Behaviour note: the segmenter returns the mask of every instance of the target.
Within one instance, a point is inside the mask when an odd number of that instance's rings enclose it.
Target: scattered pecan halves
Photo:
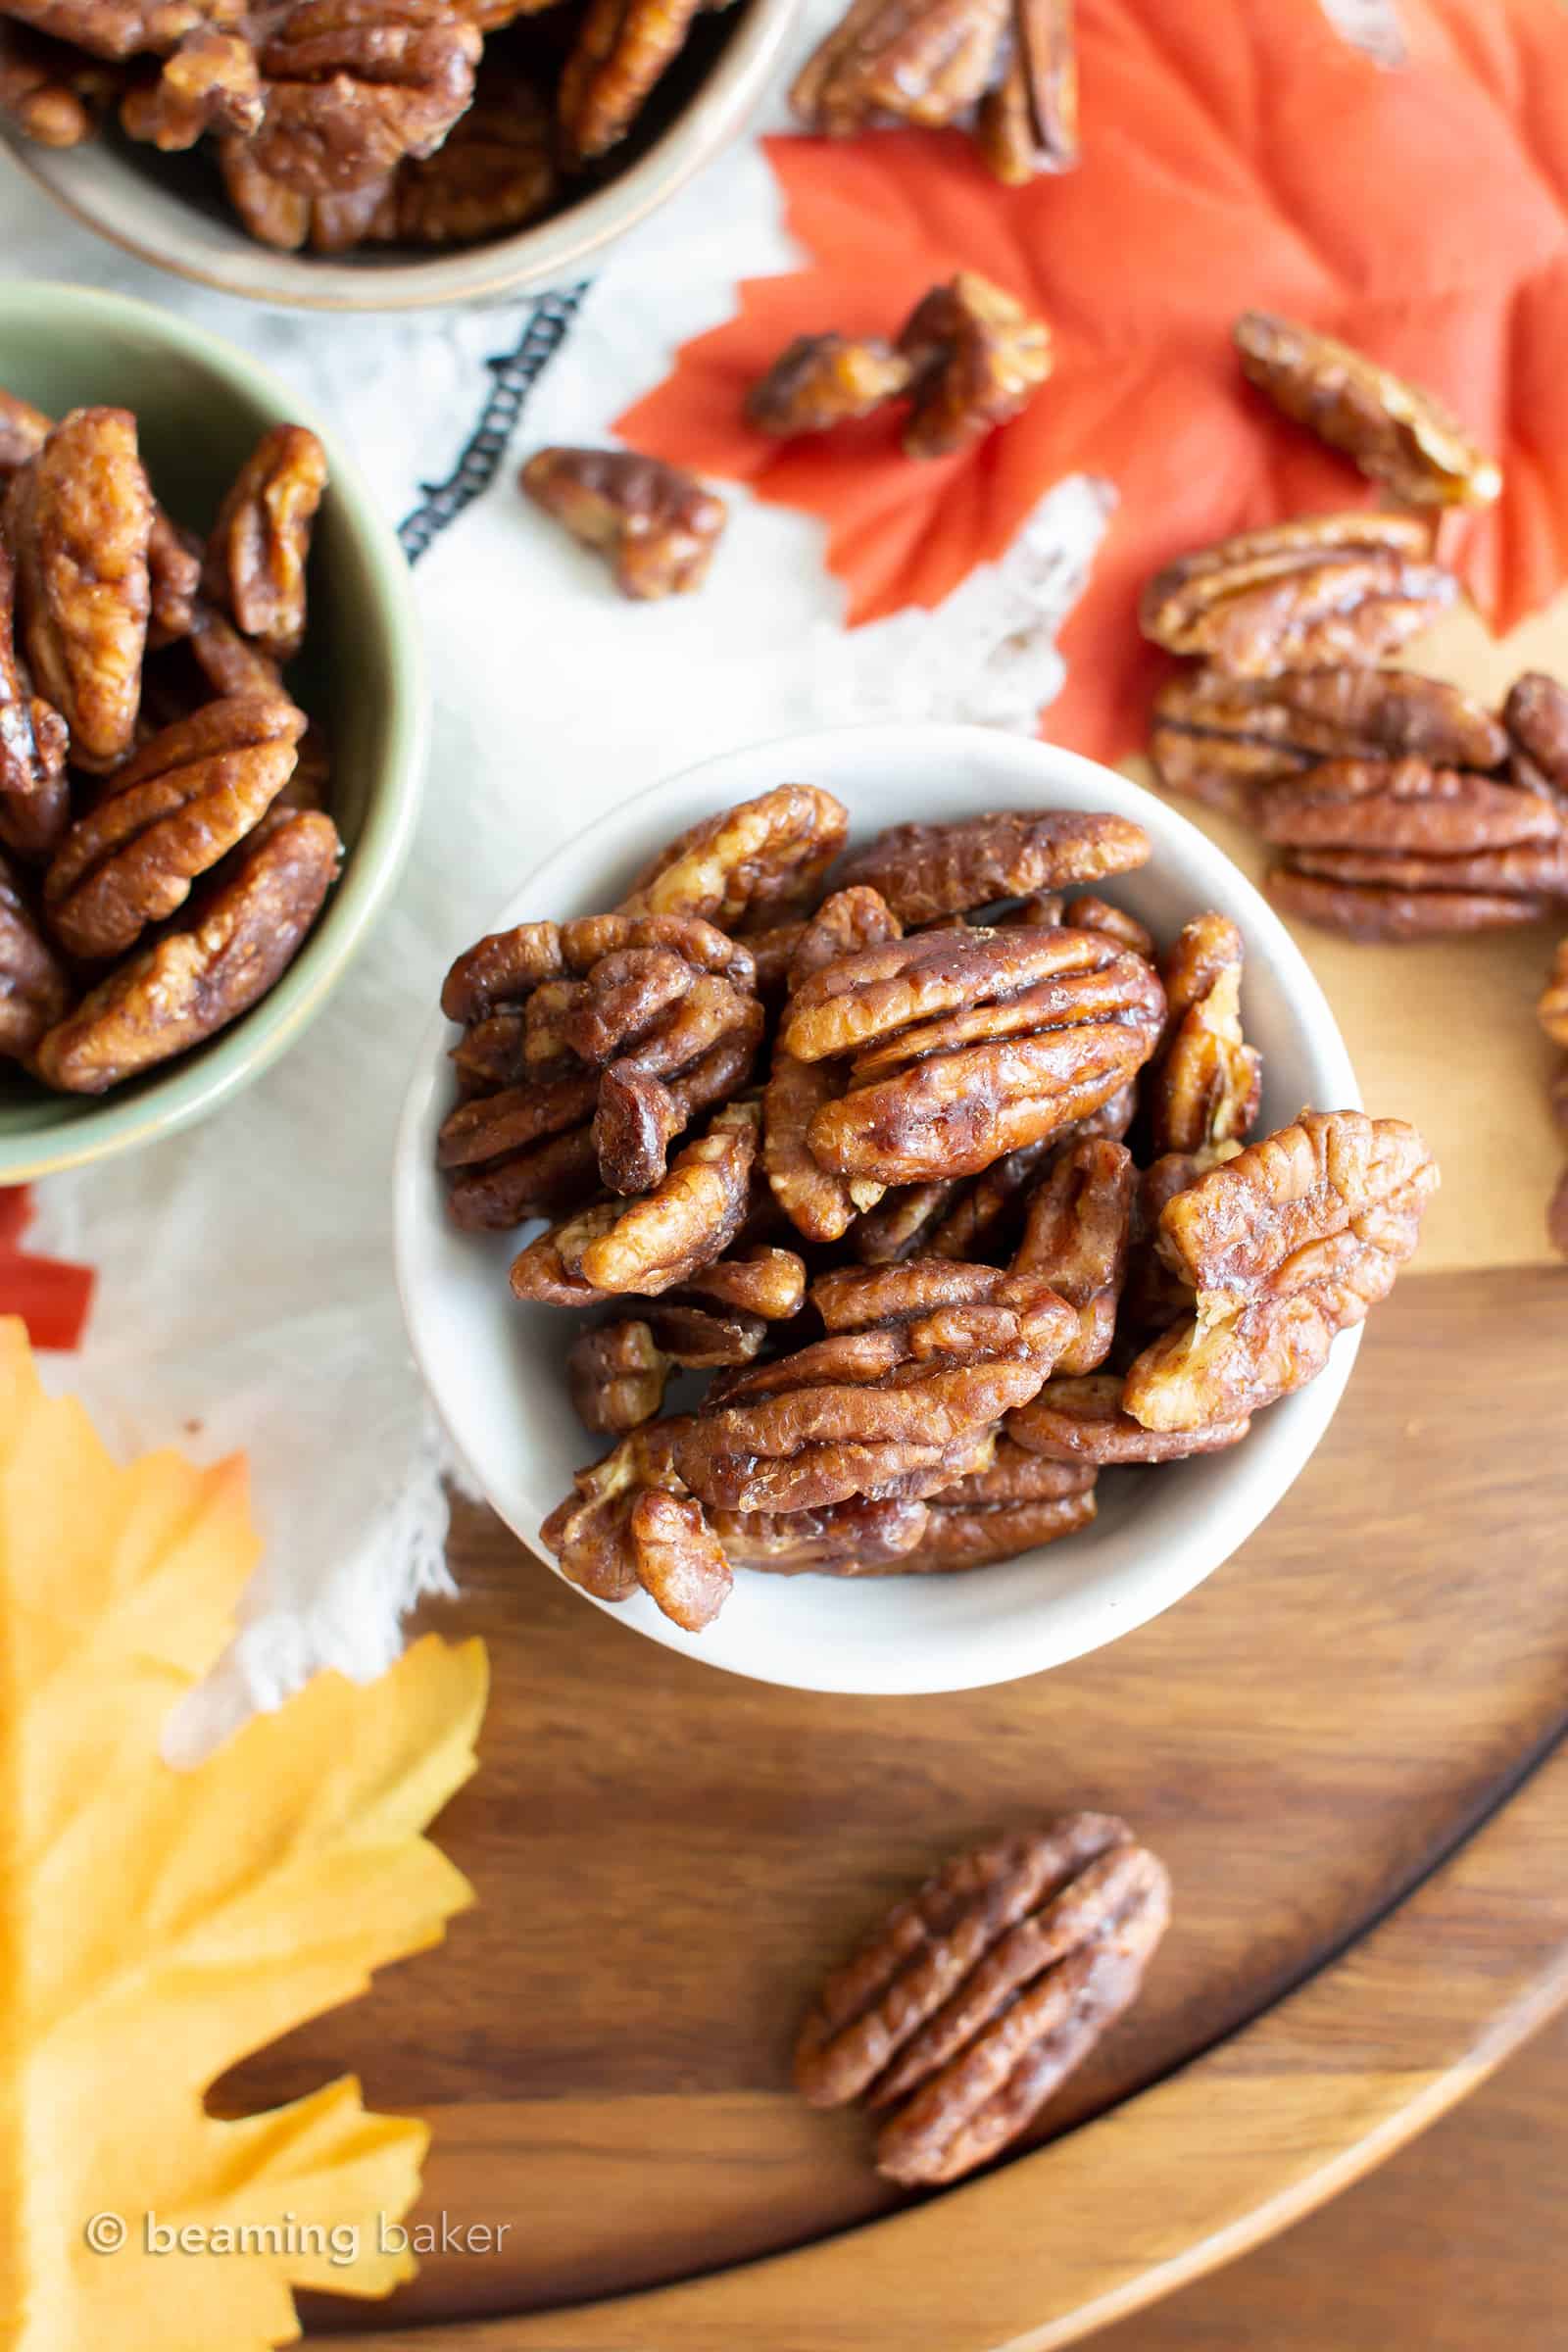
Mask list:
[[[875,889],[906,927],[920,926],[1006,900],[1091,883],[1144,865],[1150,855],[1149,837],[1141,826],[1112,814],[1045,809],[995,811],[944,824],[913,823],[889,828],[845,860],[837,875],[841,888],[863,884]]]
[[[1408,383],[1360,353],[1321,331],[1263,312],[1245,312],[1232,330],[1243,370],[1284,413],[1349,456],[1366,475],[1385,484],[1399,500],[1417,507],[1484,504],[1496,499],[1503,483],[1499,467],[1430,394]]]
[[[267,176],[308,197],[349,193],[381,181],[405,156],[428,156],[441,143],[472,99],[481,35],[472,23],[444,0],[300,0],[264,39],[259,55],[265,94],[265,117],[251,143],[251,161]]]
[[[45,1032],[64,1016],[72,997],[69,979],[38,925],[22,891],[20,879],[0,852],[0,1059],[27,1057]]]
[[[568,168],[576,168],[608,151],[626,134],[655,85],[683,46],[702,0],[590,0],[561,73],[557,104],[563,158]]]
[[[14,563],[0,540],[0,843],[26,857],[47,853],[56,843],[70,820],[70,788],[66,770],[68,732],[65,720],[49,702],[33,694],[14,641]]]
[[[278,700],[232,698],[211,704],[150,739],[117,775],[113,791],[72,826],[50,863],[43,883],[47,921],[70,954],[87,959],[106,959],[132,947],[144,928],[172,914],[185,901],[193,879],[213,866],[256,825],[291,775],[306,719],[294,706]]]
[[[662,462],[624,451],[554,446],[540,450],[526,462],[518,477],[522,491],[581,543],[606,557],[621,594],[635,602],[696,592],[702,585],[728,516],[725,503],[691,474]]]
[[[1380,662],[1424,629],[1458,596],[1455,576],[1429,561],[1429,527],[1417,517],[1358,512],[1302,518],[1245,532],[1170,564],[1150,581],[1140,603],[1143,633],[1173,653],[1200,657],[1239,676]]]
[[[94,408],[74,411],[50,432],[37,457],[14,475],[6,498],[6,531],[16,561],[20,639],[36,689],[66,718],[74,764],[94,774],[117,766],[130,747],[135,730],[150,606],[148,553],[154,504],[138,452],[135,418],[123,409]]]
[[[818,1110],[842,1091],[843,1073],[828,1062],[805,1063],[778,1045],[763,1097],[762,1167],[774,1197],[800,1234],[816,1243],[839,1240],[859,1212],[876,1205],[883,1188],[861,1180],[846,1180],[822,1168],[808,1148],[808,1133]],[[902,936],[902,924],[876,891],[858,885],[831,895],[804,928],[788,971],[791,989],[844,956]]]
[[[299,425],[281,424],[266,432],[240,469],[223,500],[207,546],[202,587],[208,597],[230,613],[241,632],[275,662],[287,662],[303,642],[306,623],[306,568],[314,521],[328,479],[325,455],[316,433]]]
[[[1186,924],[1160,969],[1168,1003],[1168,1036],[1148,1079],[1152,1141],[1155,1152],[1198,1152],[1221,1144],[1244,1141],[1257,1112],[1261,1088],[1261,1056],[1244,1041],[1239,1002],[1246,951],[1239,930],[1227,917],[1208,911]]]
[[[1017,415],[1051,371],[1053,357],[1050,329],[1017,300],[977,273],[961,270],[949,284],[935,287],[922,299],[901,332],[897,349],[911,363],[913,408],[902,441],[906,456],[918,460],[951,456]]]
[[[1079,1375],[1094,1370],[1108,1354],[1114,1335],[1117,1305],[1126,1268],[1132,1215],[1135,1173],[1131,1154],[1122,1144],[1104,1139],[1087,1139],[1066,1147],[1031,1199],[1023,1239],[1013,1260],[1013,1271],[1043,1276],[1075,1311],[1077,1329],[1056,1359],[1055,1371]]]
[[[189,1049],[232,1023],[270,992],[305,944],[338,870],[342,847],[331,820],[321,812],[288,811],[263,821],[194,917],[111,972],[37,1047],[34,1067],[47,1084],[66,1091],[96,1095]]]
[[[873,2107],[897,2106],[878,2137],[878,2167],[909,2183],[949,2180],[984,2162],[1019,2133],[1135,1992],[1168,1918],[1168,1882],[1162,1868],[1116,1818],[1082,1812],[1061,1818],[1038,1833],[1003,1839],[956,1859],[893,1912],[852,1960],[831,1977],[801,2030],[795,2055],[796,2084],[813,2105],[840,2105],[863,2095]]]
[[[1298,1122],[1257,1143],[1175,1196],[1160,1213],[1156,1245],[1162,1257],[1197,1293],[1197,1316],[1155,1341],[1130,1368],[1122,1396],[1126,1411],[1151,1430],[1188,1430],[1250,1413],[1302,1386],[1322,1369],[1335,1335],[1358,1321],[1392,1288],[1398,1266],[1414,1252],[1425,1203],[1438,1187],[1438,1168],[1418,1132],[1404,1122],[1345,1112],[1303,1112]]]
[[[638,875],[621,910],[641,914],[673,913],[699,916],[726,930],[761,928],[810,907],[822,875],[842,847],[848,831],[848,811],[834,796],[811,785],[786,784],[696,824],[664,847]]]

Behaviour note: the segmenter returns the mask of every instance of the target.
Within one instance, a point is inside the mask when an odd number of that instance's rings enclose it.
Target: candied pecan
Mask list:
[[[1428,526],[1412,516],[1359,513],[1301,518],[1242,533],[1171,564],[1150,581],[1140,602],[1143,633],[1175,654],[1199,656],[1239,676],[1380,662],[1425,628],[1457,597],[1457,580],[1428,560]]]
[[[188,34],[207,26],[223,30],[237,29],[244,18],[244,0],[6,0],[5,14],[60,41],[101,58],[120,60],[142,52],[167,53]]]
[[[201,543],[194,533],[183,530],[155,502],[148,545],[150,613],[148,643],[150,651],[188,635],[193,627],[201,565]]]
[[[926,1532],[906,1563],[911,1572],[954,1572],[995,1564],[1076,1532],[1093,1522],[1096,1512],[1095,1466],[1054,1462],[1030,1453],[1005,1435],[999,1437],[993,1461],[928,1499]]]
[[[713,1621],[732,1588],[733,1576],[721,1544],[709,1525],[700,1503],[655,1487],[640,1494],[633,1505],[627,1527],[636,1558],[638,1580],[664,1615],[687,1631],[698,1632]]]
[[[881,1186],[839,1178],[819,1167],[806,1140],[815,1113],[842,1090],[842,1073],[827,1063],[805,1064],[779,1046],[776,1050],[764,1096],[762,1164],[772,1194],[799,1232],[819,1244],[839,1239],[859,1211],[873,1207],[881,1196]],[[803,929],[789,970],[791,989],[841,956],[902,935],[902,926],[877,892],[860,886],[832,894]]]
[[[342,848],[331,820],[319,812],[288,811],[259,825],[188,921],[114,969],[36,1047],[35,1067],[49,1085],[67,1091],[96,1095],[192,1047],[229,1025],[270,992],[298,953],[318,916],[338,870]]]
[[[164,62],[156,82],[131,86],[121,103],[121,122],[129,136],[155,145],[164,152],[191,149],[209,131],[247,137],[262,122],[264,101],[255,53],[248,41],[236,35],[204,30],[187,35]]]
[[[1013,1260],[1013,1271],[1042,1276],[1074,1310],[1078,1329],[1057,1356],[1056,1371],[1080,1375],[1094,1370],[1109,1353],[1127,1260],[1134,1187],[1133,1158],[1122,1144],[1103,1139],[1084,1139],[1065,1148],[1032,1198],[1023,1239]]]
[[[1112,814],[1043,810],[999,810],[944,824],[911,823],[889,828],[848,858],[840,870],[841,887],[871,885],[907,928],[935,923],[940,917],[985,906],[1000,901],[1099,880],[1143,865],[1151,853],[1144,828]]]
[[[65,770],[68,748],[67,723],[50,703],[33,694],[14,642],[14,566],[4,543],[0,541],[0,843],[26,857],[46,853],[54,846],[70,821],[70,785]]]
[[[747,934],[747,945],[755,958],[758,994],[775,1008],[787,991],[791,961],[806,928],[805,920],[795,919],[777,922]]]
[[[540,95],[523,79],[487,60],[480,70],[475,100],[438,150],[426,160],[405,160],[396,174],[392,223],[385,232],[408,244],[430,246],[468,242],[518,228],[547,211],[558,190],[551,122]]]
[[[49,433],[38,456],[13,476],[7,496],[5,525],[16,563],[21,643],[37,688],[69,724],[73,762],[91,774],[117,767],[133,742],[150,603],[148,557],[153,502],[138,453],[135,418],[123,409],[96,408],[75,410]]]
[[[448,1187],[448,1211],[455,1225],[468,1231],[505,1231],[537,1216],[557,1216],[596,1192],[598,1175],[591,1126],[584,1124],[551,1136],[532,1147],[507,1152],[496,1159],[464,1169]]]
[[[1568,1048],[1568,939],[1564,939],[1557,947],[1551,971],[1537,1005],[1538,1017],[1547,1036],[1555,1042]]]
[[[1350,457],[1366,476],[1386,484],[1403,503],[1414,506],[1475,505],[1494,501],[1501,491],[1501,471],[1435,399],[1328,334],[1262,312],[1244,312],[1232,331],[1244,373],[1288,416]]]
[[[918,460],[949,457],[1017,416],[1052,369],[1051,330],[1011,296],[974,271],[960,271],[951,282],[928,291],[901,331],[897,348],[911,364],[913,409],[902,440],[906,456]]]
[[[266,112],[252,142],[252,161],[263,173],[304,195],[320,197],[361,190],[380,180],[406,156],[426,157],[437,148],[471,101],[482,35],[445,0],[300,0],[266,37],[259,52]]]
[[[597,1597],[614,1602],[628,1598],[638,1588],[637,1559],[628,1525],[637,1499],[656,1487],[679,1495],[685,1491],[673,1467],[673,1446],[685,1424],[677,1420],[652,1423],[631,1432],[600,1461],[574,1473],[574,1492],[544,1521],[540,1542],[557,1557],[566,1578]]]
[[[1056,1464],[1082,1464],[1103,1467],[1166,1462],[1229,1447],[1247,1435],[1251,1423],[1246,1415],[1178,1431],[1147,1429],[1122,1408],[1123,1384],[1120,1375],[1096,1372],[1085,1375],[1051,1379],[1030,1403],[1009,1413],[1004,1427],[1019,1446]]]
[[[1260,794],[1259,828],[1265,841],[1295,849],[1327,849],[1434,856],[1459,856],[1561,838],[1562,819],[1551,802],[1515,785],[1469,771],[1436,766],[1421,759],[1330,760],[1297,777],[1272,783]]]
[[[39,453],[52,427],[52,418],[16,395],[0,386],[0,488],[8,477]]]
[[[662,1408],[670,1360],[656,1343],[648,1322],[626,1318],[582,1333],[573,1343],[566,1359],[567,1388],[575,1411],[588,1430],[620,1436],[655,1418]]]
[[[798,74],[790,93],[791,110],[808,129],[834,137],[848,136],[879,123],[905,122],[928,128],[965,122],[996,76],[1008,35],[1011,0],[854,0],[845,18],[823,40]]]
[[[1152,963],[1156,957],[1155,942],[1147,927],[1126,911],[1092,894],[1079,894],[1066,904],[1060,917],[1061,924],[1069,928],[1094,930],[1102,933]]]
[[[628,1196],[648,1191],[662,1178],[667,1163],[667,1146],[683,1124],[675,1100],[662,1080],[630,1066],[611,1065],[599,1080],[594,1115],[593,1141],[601,1177],[612,1193]]]
[[[855,338],[831,332],[795,338],[748,392],[745,405],[746,419],[760,431],[782,437],[821,432],[848,420],[862,418],[907,390],[912,372],[910,362],[878,337]]]
[[[556,102],[564,161],[572,170],[608,151],[624,137],[660,78],[683,46],[702,0],[590,0],[562,70]]]
[[[205,594],[231,613],[240,630],[276,662],[288,661],[303,641],[306,621],[306,567],[314,520],[327,480],[325,456],[318,437],[306,427],[286,424],[269,428],[246,461],[224,498],[208,544],[203,578]]]
[[[115,68],[24,26],[0,19],[0,115],[33,143],[57,150],[73,149],[93,137],[115,97],[119,76]],[[0,414],[0,470],[5,470],[5,417]]]
[[[622,906],[624,912],[697,915],[726,930],[762,928],[805,910],[814,899],[821,877],[842,847],[848,828],[848,810],[831,795],[810,785],[787,784],[693,825],[666,846],[640,872]]]
[[[838,2106],[862,2096],[873,2109],[894,2109],[877,2135],[878,2169],[908,2184],[949,2181],[986,2162],[1027,2128],[1059,2083],[1134,1998],[1169,1917],[1169,1886],[1162,1867],[1115,1817],[1076,1812],[1034,1834],[1004,1838],[957,1858],[893,1910],[877,1933],[829,1981],[800,2031],[795,2055],[796,2085],[813,2106]]]
[[[290,777],[304,714],[285,702],[233,698],[216,702],[152,737],[117,774],[112,791],[74,824],[52,858],[43,885],[50,927],[71,954],[89,960],[116,956],[132,946],[144,928],[172,914],[184,902],[195,877],[212,867],[256,824]]]
[[[0,853],[0,1059],[28,1057],[42,1036],[65,1015],[72,996],[69,981],[33,917],[16,875]]]
[[[787,1321],[799,1312],[805,1298],[805,1268],[803,1259],[793,1250],[769,1245],[743,1243],[735,1250],[690,1276],[684,1291],[740,1313],[755,1314],[767,1321]]]
[[[1268,870],[1264,885],[1270,901],[1284,912],[1360,942],[1396,944],[1527,925],[1539,921],[1550,908],[1545,898],[1450,888],[1408,890],[1338,882],[1282,865]]]
[[[732,1564],[777,1575],[823,1573],[845,1578],[897,1574],[917,1563],[913,1556],[927,1526],[927,1507],[919,1500],[904,1497],[875,1500],[855,1497],[816,1509],[742,1512],[705,1506],[708,1521]]]
[[[1164,1012],[1163,993],[1151,967],[1100,935],[1085,931],[930,932],[844,959],[807,981],[787,1014],[782,1043],[805,1061],[847,1053],[857,1055],[851,1091],[816,1114],[808,1140],[819,1161],[840,1173],[894,1184],[978,1173],[1006,1153],[1049,1137],[1115,1096],[1152,1053]]]
[[[1568,690],[1546,673],[1526,672],[1515,681],[1503,706],[1503,721],[1512,749],[1510,771],[1515,782],[1555,800],[1560,808],[1568,808]],[[1467,764],[1486,764],[1472,760]]]
[[[556,446],[542,449],[526,462],[518,478],[522,491],[584,545],[604,554],[622,595],[640,602],[700,589],[728,517],[724,503],[690,474],[660,461],[627,452]]]
[[[1413,893],[1489,893],[1544,899],[1568,896],[1568,833],[1552,839],[1451,856],[1329,849],[1297,849],[1289,858],[1294,870],[1333,882]]]
[[[449,1170],[493,1163],[548,1137],[561,1135],[590,1119],[597,1100],[598,1078],[585,1070],[549,1081],[536,1081],[460,1102],[443,1123],[438,1137],[438,1165]]]
[[[1438,1187],[1438,1169],[1419,1134],[1403,1122],[1345,1112],[1313,1113],[1246,1150],[1174,1197],[1159,1214],[1159,1254],[1197,1293],[1197,1316],[1154,1342],[1131,1367],[1124,1388],[1123,1406],[1148,1429],[1180,1431],[1241,1417],[1306,1384],[1324,1367],[1334,1336],[1361,1319],[1391,1290],[1399,1265],[1413,1253],[1426,1201]]]
[[[1186,923],[1160,971],[1168,1004],[1167,1039],[1148,1077],[1152,1140],[1155,1152],[1196,1152],[1219,1144],[1244,1140],[1257,1111],[1261,1088],[1261,1056],[1244,1042],[1239,1000],[1246,952],[1239,930],[1227,917],[1209,911]]]
[[[735,1239],[744,1218],[760,1116],[759,1105],[739,1103],[717,1112],[706,1135],[685,1147],[652,1194],[627,1205],[607,1232],[593,1239],[583,1252],[580,1270],[594,1288],[612,1293],[660,1294],[719,1257]]]
[[[216,153],[227,197],[248,232],[259,241],[279,250],[298,251],[308,245],[313,251],[334,253],[350,250],[366,241],[391,239],[397,232],[396,173],[389,172],[355,189],[331,194],[306,194],[264,172],[248,139],[221,135],[217,142]]]
[[[1023,184],[1041,173],[1070,171],[1079,161],[1076,47],[1072,20],[1073,0],[1015,0],[1012,55],[1005,74],[980,104],[976,129],[977,149],[997,178],[1006,185]]]

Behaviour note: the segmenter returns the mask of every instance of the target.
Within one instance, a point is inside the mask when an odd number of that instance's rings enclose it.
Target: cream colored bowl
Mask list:
[[[202,160],[163,155],[112,135],[74,151],[50,151],[0,127],[0,141],[22,169],[78,221],[143,261],[232,295],[273,304],[339,312],[396,311],[496,299],[564,283],[593,266],[612,243],[653,212],[735,137],[761,94],[791,28],[800,0],[739,0],[723,46],[697,90],[669,126],[628,170],[551,220],[482,244],[418,257],[370,251],[337,258],[279,252],[256,242],[240,227]]]

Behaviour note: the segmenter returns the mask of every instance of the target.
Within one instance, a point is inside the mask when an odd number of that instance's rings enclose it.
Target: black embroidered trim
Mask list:
[[[536,298],[517,345],[512,351],[489,358],[484,365],[494,378],[474,429],[461,453],[453,472],[440,483],[420,482],[421,499],[398,527],[398,538],[411,564],[416,563],[445,529],[489,486],[502,463],[528,394],[565,338],[589,288],[586,281]]]

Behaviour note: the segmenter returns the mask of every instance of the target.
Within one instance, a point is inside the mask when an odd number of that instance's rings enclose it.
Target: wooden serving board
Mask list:
[[[488,1640],[495,1683],[478,1776],[445,1814],[439,1835],[480,1896],[444,1944],[227,2079],[220,2096],[270,2103],[351,2067],[374,2107],[427,2115],[435,2132],[419,2217],[490,2234],[488,2249],[436,2253],[388,2306],[311,2301],[312,2328],[358,2328],[373,2352],[429,2352],[428,2322],[451,2352],[588,2347],[594,2352],[900,2352],[1064,2343],[1221,2260],[1338,2187],[1460,2094],[1568,1991],[1568,1761],[1550,1757],[1567,1714],[1568,1500],[1563,1406],[1568,1270],[1409,1275],[1372,1322],[1347,1400],[1313,1463],[1268,1525],[1194,1596],[1105,1652],[1005,1689],[906,1701],[785,1692],[707,1671],[587,1608],[478,1508],[459,1507],[451,1555],[464,1594],[430,1620]],[[947,2195],[908,2200],[876,2179],[859,2117],[808,2113],[787,2088],[796,2020],[826,1967],[927,1868],[988,1830],[1080,1803],[1123,1811],[1171,1865],[1177,1911],[1140,2006],[1055,2103],[1048,2142]]]

